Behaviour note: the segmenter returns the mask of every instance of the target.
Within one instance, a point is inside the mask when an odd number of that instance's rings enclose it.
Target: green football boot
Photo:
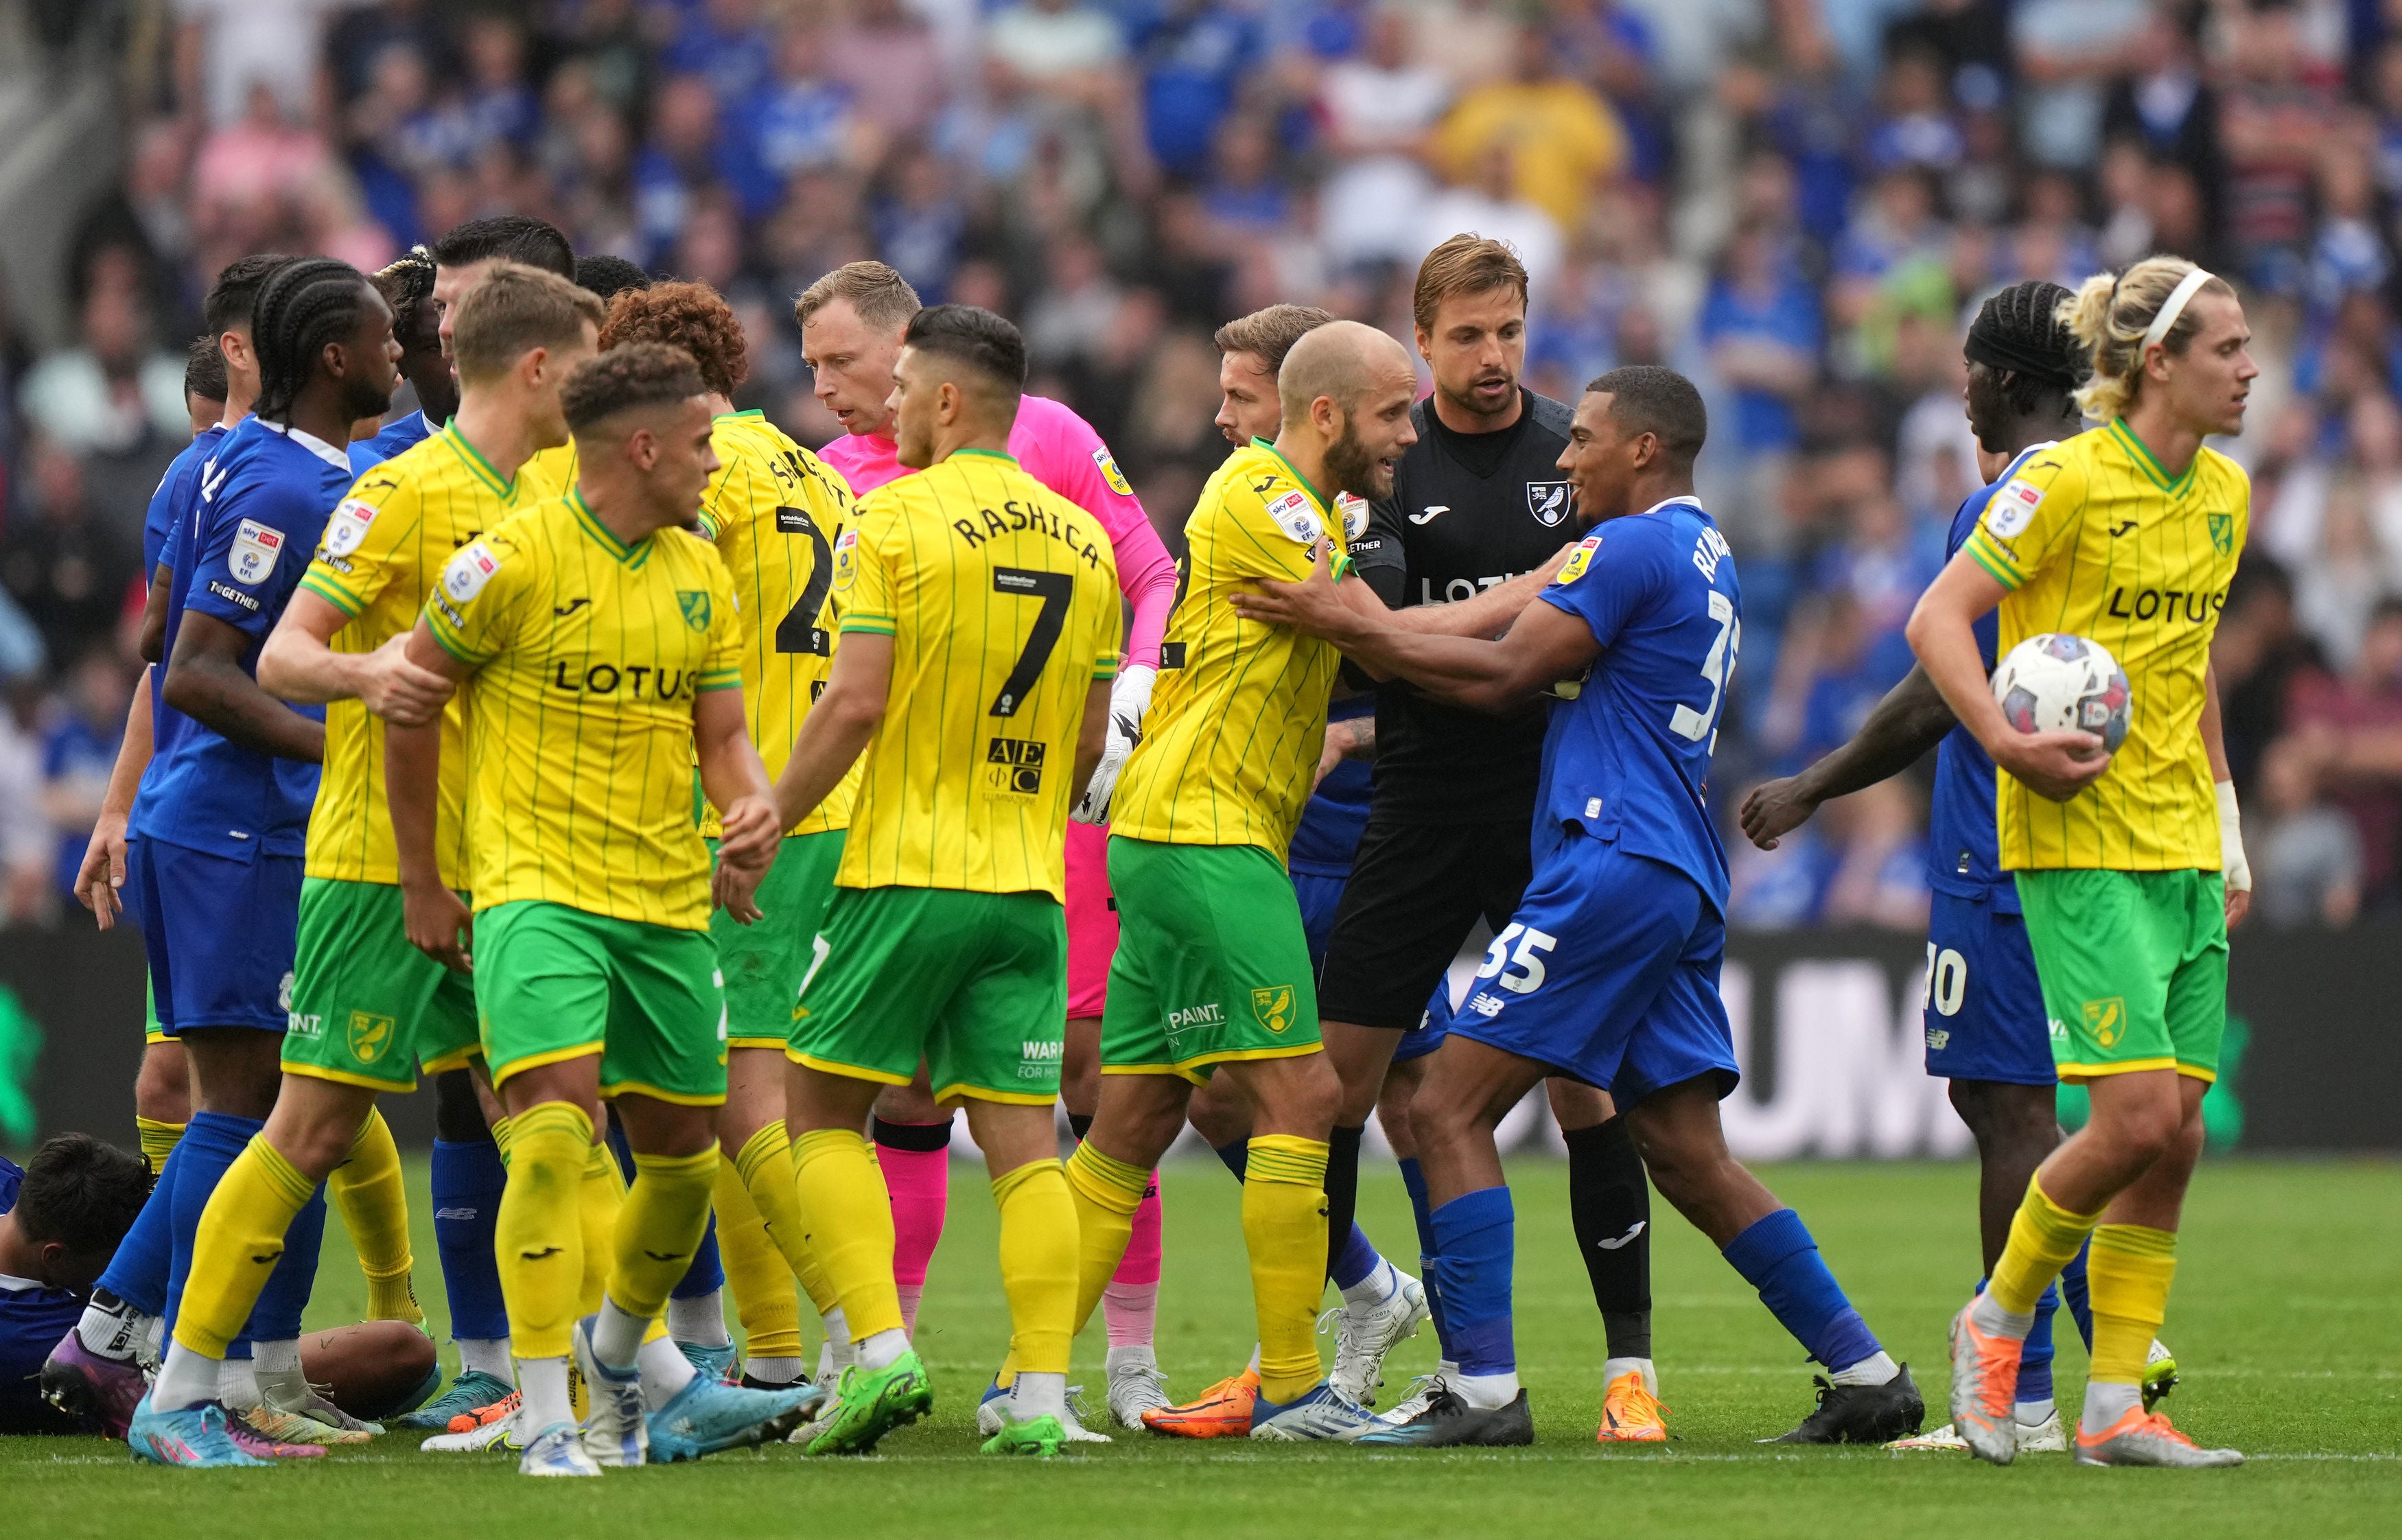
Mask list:
[[[1046,1414],[1028,1421],[1005,1420],[1000,1431],[981,1444],[981,1453],[1050,1458],[1057,1455],[1068,1437],[1064,1426],[1056,1416]]]
[[[2150,1345],[2141,1387],[2143,1410],[2147,1414],[2152,1412],[2159,1402],[2167,1396],[2179,1382],[2175,1357],[2166,1345],[2156,1339]]]
[[[808,1446],[808,1453],[819,1455],[869,1452],[884,1435],[926,1414],[932,1406],[932,1392],[924,1366],[914,1349],[907,1349],[883,1368],[872,1371],[855,1364],[843,1372],[837,1393],[838,1402],[823,1429]]]

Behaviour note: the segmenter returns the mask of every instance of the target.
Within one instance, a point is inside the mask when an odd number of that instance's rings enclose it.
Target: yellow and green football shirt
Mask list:
[[[1296,580],[1308,576],[1314,543],[1328,538],[1338,555],[1347,550],[1343,518],[1330,516],[1329,502],[1263,440],[1232,453],[1206,487],[1186,528],[1188,551],[1143,738],[1127,759],[1111,803],[1111,833],[1173,845],[1262,846],[1282,861],[1312,786],[1340,654],[1331,643],[1238,616],[1229,598],[1258,579]]]
[[[519,469],[518,477],[537,502],[566,496],[576,485],[579,465],[576,447],[572,439],[568,443],[537,452]]]
[[[879,633],[895,639],[888,708],[865,752],[836,885],[852,887],[907,887],[1005,893],[1042,891],[1064,902],[1064,840],[1077,745],[1091,683],[1115,675],[1123,614],[1111,542],[1098,522],[995,451],[962,450],[925,471],[887,484],[858,502],[854,527],[836,543],[835,581],[843,633]]]
[[[743,691],[751,734],[771,781],[780,775],[805,716],[829,676],[835,630],[831,597],[833,547],[851,520],[852,498],[844,478],[771,424],[756,409],[716,418],[711,441],[723,466],[703,494],[700,527],[727,567],[741,611]],[[808,834],[847,827],[856,774],[788,834]],[[717,809],[705,807],[702,832],[711,838],[720,832]]]
[[[505,481],[460,433],[456,421],[361,475],[327,521],[320,546],[300,584],[351,617],[329,641],[336,653],[363,654],[414,626],[435,576],[467,543],[534,502],[523,475]],[[308,833],[306,871],[312,877],[385,884],[400,881],[384,778],[385,723],[355,698],[328,705],[324,771]],[[445,711],[435,852],[443,882],[457,889],[467,885],[463,698],[455,694]]]
[[[1963,549],[2009,590],[1998,612],[2001,653],[2029,636],[2050,632],[2086,636],[2108,649],[2128,676],[2132,691],[2130,733],[2102,778],[2066,804],[2050,803],[1998,771],[2000,860],[2005,869],[2219,870],[2220,844],[2213,779],[2200,730],[2211,639],[2248,533],[2249,482],[2243,471],[2225,456],[2203,447],[2182,476],[2171,477],[2121,421],[2115,420],[2038,454],[1995,493]]]
[[[435,639],[476,672],[466,685],[470,884],[477,912],[518,900],[545,900],[600,915],[684,929],[709,928],[711,857],[692,817],[693,708],[700,693],[740,687],[741,639],[732,584],[712,546],[693,533],[670,528],[626,546],[573,493],[529,509],[468,543],[445,568],[423,612]]]

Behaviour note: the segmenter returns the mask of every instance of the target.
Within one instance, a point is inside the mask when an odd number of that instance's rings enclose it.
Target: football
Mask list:
[[[421,1329],[404,1321],[374,1321],[305,1334],[301,1341],[302,1372],[338,1408],[355,1417],[371,1421],[398,1416],[423,1403],[438,1386],[435,1343]]]
[[[2025,639],[2010,650],[1992,677],[1993,694],[2011,725],[2022,734],[2072,729],[2100,736],[2107,751],[2116,752],[2129,730],[2131,694],[2128,679],[2111,653],[2097,641],[2073,635],[2047,632]]]

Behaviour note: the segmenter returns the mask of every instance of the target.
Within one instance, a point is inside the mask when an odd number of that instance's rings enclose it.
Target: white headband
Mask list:
[[[2139,365],[2153,346],[2162,344],[2192,296],[2215,276],[2198,266],[2188,273],[2172,292],[2147,329],[2138,355]]]

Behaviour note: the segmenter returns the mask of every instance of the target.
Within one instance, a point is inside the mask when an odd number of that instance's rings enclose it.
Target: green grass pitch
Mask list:
[[[2402,1533],[2402,1193],[2390,1164],[2217,1162],[2204,1165],[2187,1214],[2182,1269],[2167,1332],[2186,1374],[2168,1408],[2198,1437],[2245,1448],[2253,1462],[2230,1472],[2103,1472],[2047,1455],[1998,1471],[1960,1457],[1758,1446],[1810,1409],[1810,1368],[1748,1290],[1682,1220],[1655,1203],[1656,1348],[1675,1442],[1608,1451],[1594,1445],[1603,1340],[1566,1219],[1564,1166],[1532,1160],[1513,1167],[1520,1221],[1516,1334],[1540,1435],[1531,1450],[1380,1454],[1343,1448],[1174,1443],[1122,1434],[1114,1446],[1042,1465],[979,1459],[971,1425],[977,1393],[1006,1342],[987,1189],[963,1173],[926,1295],[918,1344],[938,1382],[934,1418],[892,1437],[867,1461],[808,1461],[789,1446],[574,1483],[521,1481],[510,1458],[423,1456],[405,1436],[283,1469],[200,1474],[133,1466],[122,1448],[93,1440],[0,1439],[0,1530],[23,1540],[85,1535],[245,1540],[278,1534],[389,1535],[938,1536],[1729,1535],[2330,1536]],[[1941,1422],[1943,1326],[1975,1276],[1971,1167],[1792,1165],[1764,1175],[1807,1218],[1852,1297],[1895,1354],[1910,1361]],[[1174,1391],[1190,1392],[1238,1367],[1252,1335],[1234,1184],[1211,1163],[1171,1167],[1159,1348]],[[338,1223],[332,1227],[311,1325],[355,1319],[365,1290]],[[1406,1199],[1388,1165],[1364,1177],[1360,1217],[1383,1245],[1414,1252]],[[421,1292],[438,1329],[441,1298],[420,1161],[412,1165]],[[1386,1403],[1435,1357],[1430,1330],[1392,1355]],[[2062,1392],[2073,1410],[2085,1358],[2063,1320]],[[1079,1344],[1076,1378],[1098,1389],[1102,1339],[1097,1320]]]

